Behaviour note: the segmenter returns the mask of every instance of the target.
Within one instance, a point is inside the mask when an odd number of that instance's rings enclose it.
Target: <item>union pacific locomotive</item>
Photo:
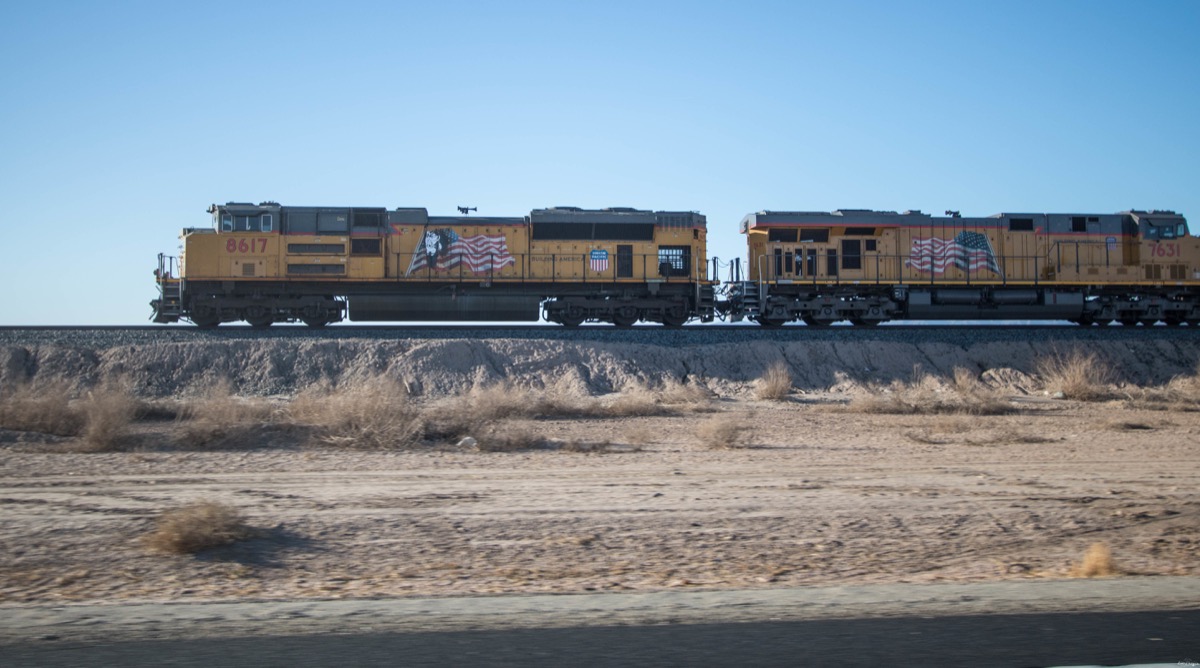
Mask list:
[[[256,327],[299,320],[315,328],[336,321],[549,321],[575,327],[586,321],[628,326],[643,320],[676,327],[690,320],[749,319],[770,327],[798,320],[817,327],[844,320],[864,327],[895,319],[1065,319],[1081,324],[1200,324],[1200,239],[1190,236],[1185,218],[1171,211],[1128,211],[1115,214],[999,214],[985,218],[937,217],[915,211],[760,212],[746,216],[740,227],[747,240],[747,267],[734,260],[726,283],[717,282],[717,260],[706,255],[706,218],[698,213],[613,208],[594,211],[564,206],[533,210],[525,217],[429,216],[425,209],[293,207],[267,203],[211,206],[212,227],[183,230],[181,256],[160,256],[156,275],[160,297],[151,302],[155,322],[189,320],[202,328],[242,319]]]
[[[160,297],[152,302],[155,322],[173,322],[185,317],[202,328],[242,319],[255,327],[299,320],[315,328],[347,318],[356,321],[537,321],[540,317],[572,327],[591,320],[627,326],[643,320],[676,327],[693,318],[710,322],[714,317],[714,284],[707,280],[706,217],[692,212],[647,211],[625,208],[593,210],[565,207],[534,210],[527,217],[430,216],[425,208],[363,208],[293,207],[269,202],[258,204],[231,203],[212,207],[213,227],[183,230],[181,256],[160,256],[157,274]]]

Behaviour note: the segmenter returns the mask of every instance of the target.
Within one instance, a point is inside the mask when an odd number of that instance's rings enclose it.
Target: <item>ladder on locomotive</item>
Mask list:
[[[182,280],[176,274],[178,266],[177,258],[160,253],[158,257],[158,268],[155,274],[157,286],[160,294],[154,305],[155,307],[154,319],[159,322],[174,322],[182,315]]]

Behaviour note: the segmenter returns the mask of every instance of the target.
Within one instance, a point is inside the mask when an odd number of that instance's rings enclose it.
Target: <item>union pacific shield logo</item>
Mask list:
[[[609,263],[609,254],[607,250],[599,249],[590,251],[590,267],[593,272],[602,272],[608,269]]]

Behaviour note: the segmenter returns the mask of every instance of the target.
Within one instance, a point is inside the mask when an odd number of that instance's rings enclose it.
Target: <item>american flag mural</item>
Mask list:
[[[982,233],[971,231],[963,231],[950,240],[939,238],[914,238],[909,253],[908,265],[922,272],[931,272],[936,275],[943,274],[949,266],[953,266],[966,271],[976,271],[983,269],[1002,275],[996,260],[995,253],[988,237]]]
[[[435,271],[449,270],[464,265],[470,272],[478,274],[497,270],[515,263],[515,259],[509,251],[504,235],[479,235],[464,237],[448,227],[426,231],[417,247],[407,272],[410,276],[415,271],[429,268]]]

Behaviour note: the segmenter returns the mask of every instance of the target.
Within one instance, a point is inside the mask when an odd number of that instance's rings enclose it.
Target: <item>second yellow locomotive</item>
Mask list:
[[[745,217],[741,227],[748,240],[748,280],[734,285],[726,311],[771,327],[798,319],[815,326],[846,320],[866,326],[894,319],[1062,319],[1082,324],[1200,324],[1200,240],[1189,235],[1185,218],[1172,211],[1127,211],[1114,214],[1044,214],[1008,213],[969,219],[951,211],[941,218],[915,211],[840,210],[829,212],[759,212]]]

